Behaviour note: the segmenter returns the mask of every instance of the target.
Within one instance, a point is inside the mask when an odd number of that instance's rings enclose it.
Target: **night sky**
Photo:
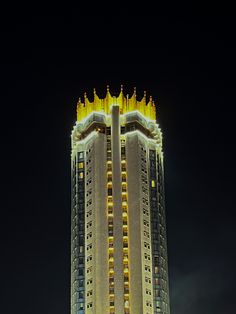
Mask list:
[[[115,96],[119,93],[120,84],[124,84],[124,92],[130,94],[136,85],[138,97],[142,97],[144,89],[157,103],[158,120],[164,136],[165,177],[171,309],[173,314],[236,314],[235,284],[236,280],[235,271],[236,260],[235,247],[236,234],[235,225],[235,164],[234,157],[235,135],[235,94],[234,47],[235,35],[233,31],[235,17],[226,14],[167,16],[133,14],[125,11],[124,15],[92,17],[79,15],[71,17],[43,15],[17,18],[10,16],[1,21],[0,31],[1,49],[0,53],[1,83],[1,234],[1,293],[0,314],[69,314],[70,293],[70,133],[76,118],[76,101],[86,91],[91,99],[93,86],[101,97],[105,95],[107,83]]]

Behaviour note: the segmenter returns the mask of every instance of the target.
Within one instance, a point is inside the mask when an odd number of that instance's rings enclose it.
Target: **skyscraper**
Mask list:
[[[162,145],[162,133],[156,121],[156,110],[152,97],[146,102],[146,93],[139,102],[136,97],[136,89],[131,97],[123,95],[123,87],[117,97],[111,95],[108,87],[105,99],[100,99],[94,89],[94,98],[91,103],[85,93],[83,102],[79,99],[77,106],[77,121],[72,131],[71,176],[72,180],[71,249],[71,314],[129,314],[170,314],[169,298],[167,252],[165,210],[163,158]]]

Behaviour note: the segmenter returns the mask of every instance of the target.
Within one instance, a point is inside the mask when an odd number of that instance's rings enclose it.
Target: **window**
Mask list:
[[[155,181],[156,180],[151,180],[151,187],[154,188],[156,186]]]
[[[79,174],[79,178],[82,179],[83,179],[84,175],[83,172],[80,172]]]
[[[87,258],[87,262],[91,261],[93,259],[92,255],[89,255]]]
[[[87,228],[91,227],[92,225],[92,221],[91,221],[87,223]]]
[[[87,268],[87,274],[92,272],[92,266],[91,266]]]
[[[147,283],[151,283],[151,278],[146,276],[145,279],[146,284]]]
[[[79,169],[83,169],[84,168],[84,164],[85,163],[81,162],[79,164]]]
[[[150,249],[150,245],[146,242],[144,242],[144,247],[148,249]]]
[[[148,289],[146,289],[146,294],[151,295],[151,291]]]
[[[146,306],[152,307],[152,305],[150,301],[147,301],[146,304]]]
[[[92,303],[88,303],[87,306],[87,308],[91,308],[92,307]]]
[[[87,207],[92,204],[92,199],[90,199],[87,203]]]
[[[91,238],[92,236],[92,232],[91,232],[87,234],[87,239]]]
[[[146,252],[144,255],[144,257],[146,260],[150,260],[150,254],[149,256]]]
[[[87,246],[87,250],[93,249],[92,248],[92,244],[90,244]]]
[[[91,290],[87,292],[87,296],[91,296],[93,294],[92,291],[93,290]]]
[[[88,211],[88,212],[86,216],[88,217],[92,215],[92,210]]]
[[[146,265],[145,266],[145,271],[146,271],[150,272],[151,270],[150,271],[150,266]]]

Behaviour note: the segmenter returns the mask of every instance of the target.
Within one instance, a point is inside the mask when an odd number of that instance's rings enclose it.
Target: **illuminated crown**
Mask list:
[[[106,97],[102,99],[97,96],[95,88],[94,91],[94,98],[92,102],[90,102],[85,92],[83,103],[80,98],[77,104],[77,121],[79,122],[86,118],[90,113],[94,112],[102,112],[106,114],[110,114],[111,105],[118,105],[120,108],[120,114],[124,114],[128,112],[134,111],[138,111],[142,114],[147,118],[151,120],[156,120],[156,108],[151,95],[148,102],[146,100],[146,93],[145,91],[143,97],[139,102],[136,98],[136,88],[134,88],[133,94],[129,99],[129,94],[125,97],[123,93],[123,87],[121,84],[121,90],[119,96],[117,97],[111,95],[109,90],[109,86],[107,86],[107,90]]]

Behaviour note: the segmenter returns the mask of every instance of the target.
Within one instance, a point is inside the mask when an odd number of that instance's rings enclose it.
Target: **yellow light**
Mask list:
[[[156,185],[155,184],[155,180],[152,180],[151,183],[151,187],[155,187]]]
[[[89,116],[94,112],[106,115],[106,114],[110,114],[111,108],[113,104],[118,105],[120,109],[120,114],[124,114],[136,111],[140,112],[143,116],[152,121],[156,119],[156,110],[154,102],[151,97],[147,103],[146,97],[145,93],[141,101],[137,101],[136,94],[136,90],[130,98],[125,97],[122,88],[118,97],[112,97],[108,89],[105,99],[100,99],[94,91],[94,98],[91,103],[85,93],[84,99],[84,103],[79,99],[77,106],[77,121],[82,122]]]

